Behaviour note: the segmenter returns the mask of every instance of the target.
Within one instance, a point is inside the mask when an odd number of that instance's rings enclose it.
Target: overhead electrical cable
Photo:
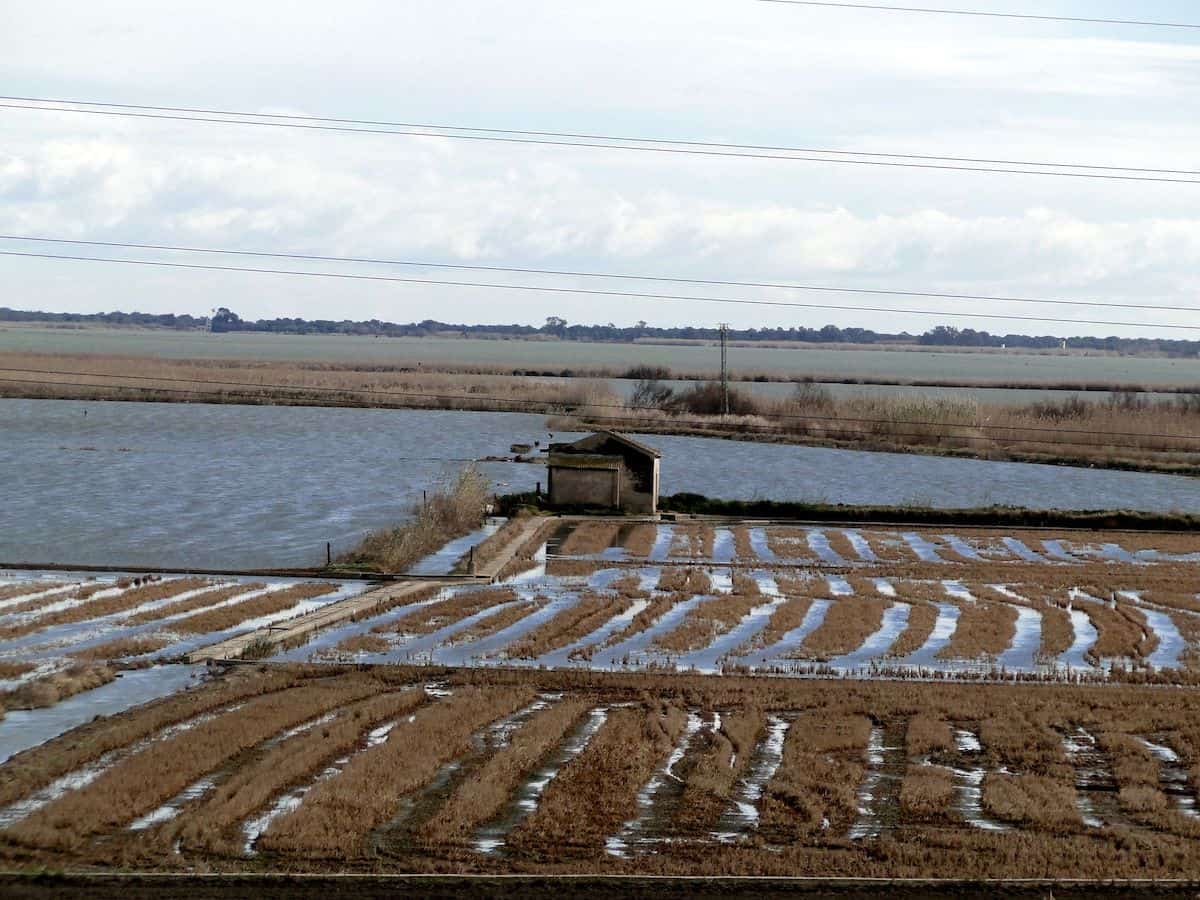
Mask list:
[[[964,312],[838,304],[804,303],[794,301],[670,294],[534,285],[528,285],[362,274],[190,263],[19,251],[0,251],[0,256],[7,257],[129,265],[158,268],[264,274],[374,282],[459,287],[566,295],[596,296],[674,302],[699,302],[758,307],[813,309],[849,312],[870,312],[924,316],[1137,328],[1200,331],[1200,325],[1088,319],[1068,319],[1052,317],[980,312]]]
[[[472,134],[427,130],[433,128],[449,128],[454,126],[413,126],[422,130],[403,128],[378,128],[316,123],[297,116],[298,121],[266,120],[253,113],[219,113],[239,118],[217,118],[212,115],[194,115],[160,112],[139,112],[128,109],[87,109],[0,102],[0,108],[143,119],[300,129],[305,130],[439,138],[524,145],[554,146],[709,157],[771,160],[943,171],[1025,175],[1132,182],[1200,184],[1199,178],[1174,178],[1151,174],[1115,174],[1119,172],[1156,172],[1197,174],[1196,170],[1144,169],[1080,164],[1016,163],[1012,165],[1043,166],[1048,168],[1007,168],[1000,165],[964,165],[951,163],[952,157],[933,157],[853,158],[840,153],[861,157],[883,155],[851,151],[799,150],[781,153],[755,151],[748,145],[693,144],[678,146],[662,146],[671,142],[655,139],[604,137],[588,141],[511,136],[522,132],[482,133]],[[744,146],[747,150],[699,149],[699,147]],[[794,153],[828,153],[828,156],[792,155]],[[944,159],[948,162],[919,162],[920,159]],[[1068,166],[1075,169],[1090,169],[1096,171],[1064,171]]]
[[[329,387],[163,376],[155,376],[19,367],[0,367],[0,373],[52,376],[56,378],[87,378],[177,384],[190,384],[224,388],[248,388],[260,393],[265,390],[291,391],[312,394],[351,395],[422,400],[483,402],[526,406],[531,403],[544,405],[558,409],[580,407],[586,409],[631,409],[628,405],[586,402],[578,404],[556,401],[469,394],[449,394],[375,388]],[[984,423],[958,424],[925,420],[912,420],[788,413],[779,413],[769,417],[789,421],[819,422],[828,424],[881,425],[945,429],[967,429],[989,432],[1030,432],[1040,434],[1100,437],[1106,439],[1115,437],[1200,442],[1200,435],[1184,435],[1143,432],[1127,432],[1028,425],[999,425]],[[101,387],[105,385],[30,379],[31,384]],[[713,424],[710,420],[693,420],[673,418],[669,422],[679,424]],[[1092,442],[1048,441],[1082,446],[1097,446]],[[929,436],[924,432],[892,432],[904,436]],[[947,434],[943,436],[954,438],[967,438],[972,436]],[[135,386],[147,390],[156,390],[153,386]],[[1114,442],[1114,446],[1126,446],[1125,442]],[[112,385],[116,387],[135,387],[127,385]]]
[[[1152,20],[1085,17],[1024,13],[902,6],[845,2],[836,2],[832,0],[757,0],[763,2],[790,5],[876,11],[948,15],[1087,24],[1094,24],[1184,29],[1200,29],[1200,23],[1186,23]]]
[[[97,247],[283,259],[344,264],[358,264],[537,275],[544,276],[642,281],[811,292],[927,298],[985,302],[1021,303],[1178,312],[1200,312],[1200,307],[1188,307],[1175,304],[1138,304],[1109,301],[1075,300],[891,289],[853,288],[841,286],[693,278],[635,274],[435,262],[368,257],[352,257],[252,250],[198,247],[164,244],[91,240],[0,234],[0,240],[20,242],[61,244]]]

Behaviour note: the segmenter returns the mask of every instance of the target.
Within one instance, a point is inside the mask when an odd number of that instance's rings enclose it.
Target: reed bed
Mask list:
[[[767,786],[761,806],[760,831],[771,841],[817,843],[845,834],[857,816],[857,790],[865,773],[864,756],[871,732],[871,721],[863,716],[823,712],[803,715],[793,723],[785,742],[783,758],[775,776]]]
[[[985,778],[983,785],[983,807],[993,817],[1022,826],[1059,834],[1079,832],[1083,829],[1082,819],[1075,805],[1076,791],[1072,781],[1037,775],[1016,775],[992,773]]]
[[[51,581],[23,582],[7,585],[0,585],[0,601],[5,601],[18,597],[66,587],[66,582]],[[6,614],[11,611],[12,607],[3,610]]]
[[[955,793],[955,788],[952,771],[941,766],[928,765],[909,769],[902,781],[899,795],[900,813],[908,823],[939,823],[949,820]]]
[[[70,653],[70,657],[84,661],[96,661],[117,660],[128,657],[139,656],[156,652],[168,646],[172,641],[166,637],[155,635],[136,635],[117,639]]]
[[[499,571],[497,578],[502,581],[514,577],[535,567],[535,559],[539,553],[543,549],[558,526],[557,521],[549,520],[537,528],[534,532],[516,551],[512,559]]]
[[[1115,608],[1105,603],[1082,602],[1077,606],[1089,616],[1098,633],[1097,640],[1085,656],[1095,664],[1104,659],[1140,659],[1157,646],[1157,638],[1149,633],[1144,617],[1136,611],[1122,604]]]
[[[652,599],[644,609],[637,613],[626,627],[615,633],[605,642],[605,646],[613,646],[649,628],[660,618],[668,612],[678,603],[687,599],[686,595],[673,594],[668,596],[658,596]],[[580,659],[590,660],[599,647],[592,646],[580,649],[575,656]]]
[[[334,593],[339,589],[334,585],[323,583],[304,583],[278,591],[274,591],[252,599],[193,615],[171,623],[171,630],[186,634],[200,634],[224,631],[248,621],[286,611],[304,601]]]
[[[560,554],[566,556],[589,556],[598,554],[615,545],[622,526],[614,522],[599,522],[585,521],[574,524],[560,548]]]
[[[900,536],[898,532],[889,532],[864,529],[861,533],[868,546],[881,563],[921,563],[920,559],[913,552],[911,548]]]
[[[687,715],[681,708],[665,705],[655,709],[615,709],[585,750],[564,768],[545,790],[538,809],[509,834],[509,844],[528,853],[549,844],[567,851],[583,849],[595,851],[628,820],[636,814],[636,794],[671,750],[682,733]]]
[[[492,755],[481,767],[470,774],[422,829],[418,838],[425,844],[440,844],[461,842],[476,829],[500,815],[524,779],[563,742],[591,706],[586,698],[567,698],[536,714],[513,735],[509,745]]]
[[[693,835],[709,833],[717,824],[722,814],[732,801],[734,789],[748,766],[758,741],[765,732],[766,719],[761,709],[749,706],[735,712],[722,714],[720,730],[703,732],[706,736],[677,768],[686,782],[678,811],[672,824],[674,832]]]
[[[712,583],[707,572],[697,568],[674,566],[676,567],[663,567],[656,590],[663,592],[695,595],[708,594],[712,589]]]
[[[807,542],[807,530],[799,527],[787,526],[771,526],[766,528],[767,543],[769,548],[779,559],[801,561],[817,561]]]
[[[732,629],[755,607],[761,605],[763,599],[758,596],[733,594],[706,601],[690,612],[677,628],[655,639],[655,646],[669,653],[685,653],[709,646],[716,638]]]
[[[410,511],[411,522],[367,534],[355,549],[339,557],[338,564],[372,571],[390,573],[402,572],[418,560],[435,552],[451,540],[480,528],[492,499],[488,480],[473,466],[467,466],[449,483],[428,494],[425,502],[414,505]]]
[[[447,643],[458,645],[471,643],[492,636],[517,623],[538,610],[547,598],[538,598],[538,601],[530,601],[517,603],[482,619],[451,637]]]
[[[910,607],[907,626],[886,654],[890,657],[905,657],[917,651],[927,642],[933,631],[938,615],[938,609],[929,603],[915,602]]]
[[[14,616],[36,611],[51,605],[65,601],[86,600],[102,590],[110,589],[114,586],[110,583],[98,582],[84,585],[68,592],[60,592],[7,606],[0,610],[0,616]],[[15,592],[12,597],[21,596],[23,592]],[[53,589],[47,586],[46,590]]]
[[[167,598],[204,587],[210,583],[206,578],[187,577],[167,580],[151,580],[139,586],[132,587],[115,596],[89,600],[79,605],[49,613],[27,621],[0,628],[0,640],[9,640],[60,625],[82,622],[133,609],[143,604]]]
[[[761,632],[752,641],[752,646],[763,647],[771,646],[780,640],[786,634],[802,624],[813,602],[811,598],[790,596],[787,600],[776,609]]]
[[[241,854],[244,838],[238,825],[265,807],[272,799],[293,787],[308,782],[333,760],[360,747],[367,732],[381,724],[411,713],[428,701],[425,692],[418,687],[367,698],[343,707],[333,720],[278,744],[249,764],[241,766],[196,807],[183,813],[176,827],[169,829],[171,839],[179,838],[188,846],[226,855]]]
[[[513,601],[517,595],[511,588],[488,588],[457,592],[448,598],[422,607],[390,623],[384,623],[376,626],[371,630],[376,633],[396,633],[410,635],[421,635],[428,634],[492,607]]]
[[[956,749],[950,725],[944,719],[924,714],[917,714],[908,720],[905,739],[907,753],[911,756],[923,756],[931,754],[952,753]]]
[[[891,605],[891,601],[878,597],[841,597],[831,605],[820,627],[809,635],[795,654],[789,654],[797,658],[807,658],[826,660],[849,653],[859,648],[867,638],[881,627],[884,613]]]
[[[654,523],[641,523],[631,527],[621,542],[621,546],[626,550],[631,557],[644,558],[650,554],[657,539],[658,528]]]
[[[831,549],[840,557],[847,562],[851,562],[860,560],[859,554],[850,540],[845,531],[836,529],[824,529],[823,533]]]
[[[750,531],[748,527],[744,526],[738,526],[731,529],[734,538],[735,554],[735,559],[741,562],[757,562],[758,556],[754,550],[750,540]]]
[[[46,742],[33,751],[16,756],[0,766],[0,808],[95,760],[111,751],[128,746],[169,726],[234,703],[284,690],[304,683],[311,673],[304,669],[275,669],[265,672],[248,669],[238,669],[226,673],[198,688],[138,707],[118,717],[93,722]],[[323,667],[321,674],[327,674],[329,670]]]
[[[153,744],[101,774],[96,780],[49,803],[7,831],[10,837],[21,844],[51,848],[72,848],[83,838],[115,829],[150,811],[193,782],[274,735],[341,706],[378,692],[381,684],[373,678],[359,676],[312,683],[247,701],[242,708],[196,726],[183,734]]]
[[[0,679],[14,679],[34,670],[37,666],[30,662],[4,660],[0,662]]]
[[[961,612],[957,627],[949,643],[938,655],[943,659],[987,659],[997,657],[1009,648],[1016,632],[1017,610],[1008,604],[980,602],[960,604]]]
[[[350,859],[363,855],[365,836],[394,816],[404,796],[428,782],[445,763],[469,753],[472,733],[522,707],[532,699],[534,693],[526,688],[463,688],[448,699],[417,711],[414,719],[400,723],[385,742],[354,756],[338,776],[314,786],[298,809],[275,820],[258,841],[261,849],[271,852],[303,855],[307,859],[327,857]]]
[[[573,605],[506,648],[506,655],[511,658],[536,659],[550,652],[566,647],[593,632],[615,616],[625,612],[632,604],[631,600],[621,597],[605,596],[588,594],[582,597]]]
[[[266,589],[265,583],[231,584],[222,588],[214,585],[214,590],[204,592],[193,597],[172,603],[131,616],[126,620],[128,624],[135,625],[148,623],[214,606],[242,595]]]
[[[22,684],[15,689],[0,695],[0,707],[10,710],[19,709],[37,709],[50,707],[69,697],[89,691],[115,681],[117,673],[106,666],[80,664]]]

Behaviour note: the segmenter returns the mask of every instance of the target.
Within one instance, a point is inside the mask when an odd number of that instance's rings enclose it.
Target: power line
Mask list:
[[[667,294],[483,282],[296,270],[240,266],[222,266],[207,264],[95,257],[19,251],[0,251],[0,256],[9,257],[93,262],[161,268],[279,275],[375,282],[462,287],[540,293],[626,298],[673,302],[705,302],[757,307],[815,309],[849,312],[869,312],[944,317],[1154,329],[1168,329],[1200,331],[1200,325],[1061,318],[993,313],[984,313],[807,303],[792,301]]]
[[[184,121],[211,124],[242,125],[322,131],[440,138],[524,145],[554,146],[710,157],[789,161],[944,171],[1025,175],[1133,182],[1200,184],[1200,178],[1170,178],[1152,175],[1122,175],[1102,172],[1057,171],[978,165],[957,165],[928,162],[902,161],[898,159],[855,159],[844,157],[803,156],[763,152],[695,149],[684,146],[648,146],[629,143],[602,143],[595,141],[557,140],[529,137],[506,137],[493,134],[456,134],[439,131],[390,129],[307,123],[303,121],[269,121],[247,118],[215,118],[207,116],[121,110],[81,109],[8,103],[0,103],[0,108],[157,120]],[[1133,172],[1149,170],[1089,166],[1080,164],[1078,168]],[[613,141],[635,141],[639,139],[613,137],[602,139]],[[250,117],[255,113],[224,113],[223,115]],[[1190,170],[1161,170],[1190,175]],[[849,151],[796,151],[801,152],[853,152]],[[445,126],[419,126],[424,128]]]
[[[40,237],[21,235],[0,234],[0,240],[204,254],[257,257],[346,264],[361,264],[586,278],[610,279],[732,287],[744,287],[798,291],[928,298],[988,302],[1001,302],[1200,313],[1200,307],[1190,307],[1168,304],[1136,304],[1107,301],[1082,301],[1053,298],[1038,298],[909,290],[852,288],[838,286],[690,278],[634,274],[461,264],[365,257],[345,257],[326,255],[200,247],[162,244]]]
[[[52,103],[94,107],[105,107],[117,110],[141,110],[202,115],[237,116],[245,118],[446,131],[477,132],[483,134],[512,135],[695,147],[735,150],[826,154],[836,156],[873,157],[891,159],[1076,169],[1157,174],[1200,175],[1200,170],[1119,166],[1102,164],[1068,163],[992,158],[945,156],[905,153],[839,150],[822,148],[702,141],[694,140],[617,136],[589,133],[510,129],[426,123],[313,116],[309,115],[247,112],[205,108],[164,106],[0,95],[0,101],[18,101],[24,103]],[[43,107],[11,107],[31,110]],[[51,110],[55,111],[82,112],[87,110]]]
[[[1184,29],[1200,29],[1200,24],[1144,20],[1080,17],[1050,15],[1010,13],[953,9],[897,6],[846,2],[833,2],[817,0],[757,0],[761,2],[817,7],[839,8],[876,11],[951,15],[1090,24],[1154,27]]]
[[[532,402],[552,408],[569,408],[578,405],[590,409],[630,409],[626,405],[587,402],[580,404],[474,394],[452,394],[367,388],[327,387],[211,379],[38,369],[23,367],[0,367],[0,373],[23,374],[73,378],[115,379],[174,384],[191,384],[222,388],[251,388],[257,391],[274,390],[337,395],[364,395],[377,397],[443,401],[474,401],[525,406]],[[1126,432],[1027,425],[960,424],[932,421],[783,413],[771,417],[781,420],[863,425],[880,425],[931,428],[963,428],[984,431],[1016,431],[1042,434],[1084,436],[1107,438],[1119,437],[1200,442],[1200,435],[1181,435],[1146,432]],[[103,387],[107,385],[41,380],[17,381],[9,379],[8,383],[26,383],[52,386],[58,384],[81,387]],[[1095,443],[1074,441],[1040,440],[1036,443],[1056,443],[1065,445],[1095,447]],[[672,423],[705,426],[714,424],[708,421],[673,418]],[[924,432],[891,432],[899,436],[928,437]],[[120,388],[158,390],[151,386],[109,385]],[[946,433],[942,436],[957,439],[984,439]],[[1111,440],[1106,446],[1137,446]],[[630,417],[606,417],[610,419],[626,419]]]

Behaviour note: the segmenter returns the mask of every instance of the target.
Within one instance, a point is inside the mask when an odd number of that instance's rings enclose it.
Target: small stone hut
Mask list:
[[[549,500],[553,506],[583,506],[616,509],[626,513],[657,515],[661,453],[625,436],[609,431],[602,431],[570,444],[551,444],[549,448]]]

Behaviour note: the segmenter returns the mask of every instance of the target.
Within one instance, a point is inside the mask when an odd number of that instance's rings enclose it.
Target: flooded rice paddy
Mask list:
[[[552,439],[543,416],[496,413],[0,400],[0,426],[6,452],[0,455],[0,479],[8,486],[0,514],[0,561],[14,562],[242,569],[321,565],[328,541],[336,552],[350,548],[366,531],[402,521],[423,491],[469,461],[508,456],[511,445]],[[642,436],[663,453],[662,486],[665,493],[686,491],[741,500],[750,497],[853,504],[921,504],[947,508],[1000,504],[1038,508],[1116,508],[1200,512],[1200,480],[1170,476],[664,436]],[[484,461],[479,466],[500,491],[530,490],[547,479],[542,465]]]

